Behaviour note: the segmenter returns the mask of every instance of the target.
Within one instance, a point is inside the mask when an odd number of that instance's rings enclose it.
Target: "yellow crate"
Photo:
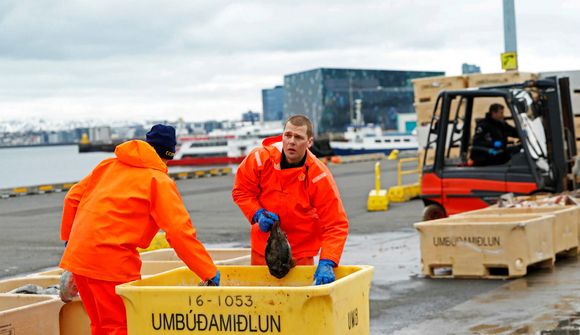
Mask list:
[[[137,248],[138,252],[142,252],[154,250],[166,248],[170,248],[170,246],[166,239],[165,234],[165,232],[158,232],[154,237],[149,246],[145,249]]]
[[[466,88],[466,79],[462,76],[440,76],[436,77],[421,78],[412,80],[414,89],[415,103],[435,103],[435,102],[440,91],[447,90],[456,90]]]
[[[63,304],[60,300],[47,296],[18,295],[6,294],[0,294],[0,330],[1,334],[12,335],[18,335],[22,334],[31,335],[59,335],[59,310]]]
[[[116,291],[123,299],[126,307],[129,335],[146,334],[182,334],[186,332],[201,331],[205,334],[223,334],[227,333],[246,334],[257,333],[296,334],[369,334],[369,292],[373,269],[369,266],[340,266],[335,269],[337,280],[329,285],[312,286],[315,266],[300,266],[293,268],[285,278],[279,280],[271,276],[266,266],[221,266],[221,287],[198,287],[199,278],[188,269],[182,268],[137,281],[117,286]]]
[[[215,263],[223,265],[250,265],[250,254],[251,250],[248,248],[208,248],[207,250]],[[170,248],[160,249],[141,253],[140,256],[142,261],[181,261],[175,252],[175,250]]]
[[[145,277],[157,274],[163,272],[186,266],[186,264],[180,259],[172,248],[166,248],[145,252],[140,254],[142,260],[141,275]],[[233,249],[207,249],[208,252],[216,265],[250,265],[251,263],[250,248],[235,248]]]
[[[537,264],[543,266],[553,266],[555,257],[553,244],[552,227],[556,218],[552,215],[513,214],[515,215],[475,216],[463,217],[459,216],[417,223],[413,226],[419,231],[421,249],[422,271],[425,276],[432,277],[458,277],[503,278],[518,277],[526,274],[528,265]]]
[[[532,73],[515,71],[506,71],[508,72],[497,73],[475,74],[471,74],[466,76],[467,87],[480,87],[502,85],[514,83],[518,83],[523,82],[527,80],[537,79],[538,77],[536,73]]]
[[[577,252],[579,243],[580,207],[576,206],[548,206],[544,207],[531,207],[509,208],[490,207],[478,210],[466,212],[455,216],[457,217],[462,216],[502,215],[509,214],[536,214],[541,215],[546,214],[555,216],[552,229],[553,231],[553,245],[555,254],[566,252],[572,255],[577,255]]]

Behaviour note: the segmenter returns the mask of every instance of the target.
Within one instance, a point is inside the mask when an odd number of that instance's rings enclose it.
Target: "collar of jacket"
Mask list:
[[[269,137],[263,140],[262,143],[263,147],[268,151],[270,155],[270,159],[273,161],[275,169],[279,170],[281,169],[280,165],[282,157],[282,147],[283,149],[282,135],[276,135],[278,136]],[[310,168],[314,164],[317,158],[308,148],[306,151],[307,158],[302,168]]]
[[[151,145],[144,141],[138,140],[131,140],[118,145],[115,149],[115,154],[120,162],[132,166],[142,168],[150,168],[167,173],[168,169],[166,164],[164,163]]]

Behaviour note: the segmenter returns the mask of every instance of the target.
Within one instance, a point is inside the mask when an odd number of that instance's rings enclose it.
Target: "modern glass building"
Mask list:
[[[342,132],[355,118],[355,101],[359,98],[362,102],[362,115],[365,123],[372,123],[380,125],[386,130],[391,129],[397,129],[397,115],[401,113],[414,113],[412,79],[418,78],[444,75],[444,72],[422,71],[400,71],[326,68],[320,68],[284,76],[284,118],[294,114],[303,114],[308,116],[314,123],[316,133],[321,134],[329,132]]]
[[[283,112],[284,98],[284,87],[279,85],[271,89],[262,89],[262,100],[264,121],[272,121],[283,120],[284,116]]]

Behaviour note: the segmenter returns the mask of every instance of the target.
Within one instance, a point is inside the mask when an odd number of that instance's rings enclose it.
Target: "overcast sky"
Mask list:
[[[473,1],[467,0],[440,1],[350,0],[263,0],[259,1],[183,0],[86,0],[82,1],[22,0],[0,0],[0,120],[42,118],[58,120],[87,119],[149,120],[154,119],[197,121],[213,119],[237,119],[247,110],[261,111],[261,89],[283,84],[283,75],[321,67],[332,67],[401,70],[429,70],[444,71],[449,75],[460,74],[463,62],[480,65],[483,72],[501,72],[500,55],[504,50],[502,0]],[[580,1],[515,0],[520,71],[580,70]]]

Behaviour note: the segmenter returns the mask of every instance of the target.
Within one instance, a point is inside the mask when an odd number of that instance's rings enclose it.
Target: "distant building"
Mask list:
[[[355,118],[355,100],[361,99],[363,119],[366,123],[373,123],[379,125],[384,129],[397,129],[398,114],[405,113],[414,113],[412,79],[418,78],[444,75],[444,72],[428,71],[402,71],[351,69],[320,68],[287,75],[284,78],[284,118],[293,114],[305,114],[314,122],[315,132],[319,134],[330,132],[342,132]]]
[[[278,85],[271,89],[262,89],[262,103],[263,109],[264,121],[272,121],[283,120],[284,116],[283,112],[284,102],[284,86]]]
[[[209,133],[217,129],[221,129],[223,128],[222,123],[214,120],[210,121],[206,121],[203,123],[203,127],[206,133]]]
[[[260,113],[249,111],[247,112],[242,114],[242,121],[247,122],[259,122],[260,120]]]
[[[107,143],[111,143],[112,141],[112,136],[111,127],[107,126],[98,126],[100,127],[95,127],[89,128],[88,138],[90,142]]]
[[[479,66],[472,64],[463,63],[462,66],[462,74],[481,73],[481,70]]]

